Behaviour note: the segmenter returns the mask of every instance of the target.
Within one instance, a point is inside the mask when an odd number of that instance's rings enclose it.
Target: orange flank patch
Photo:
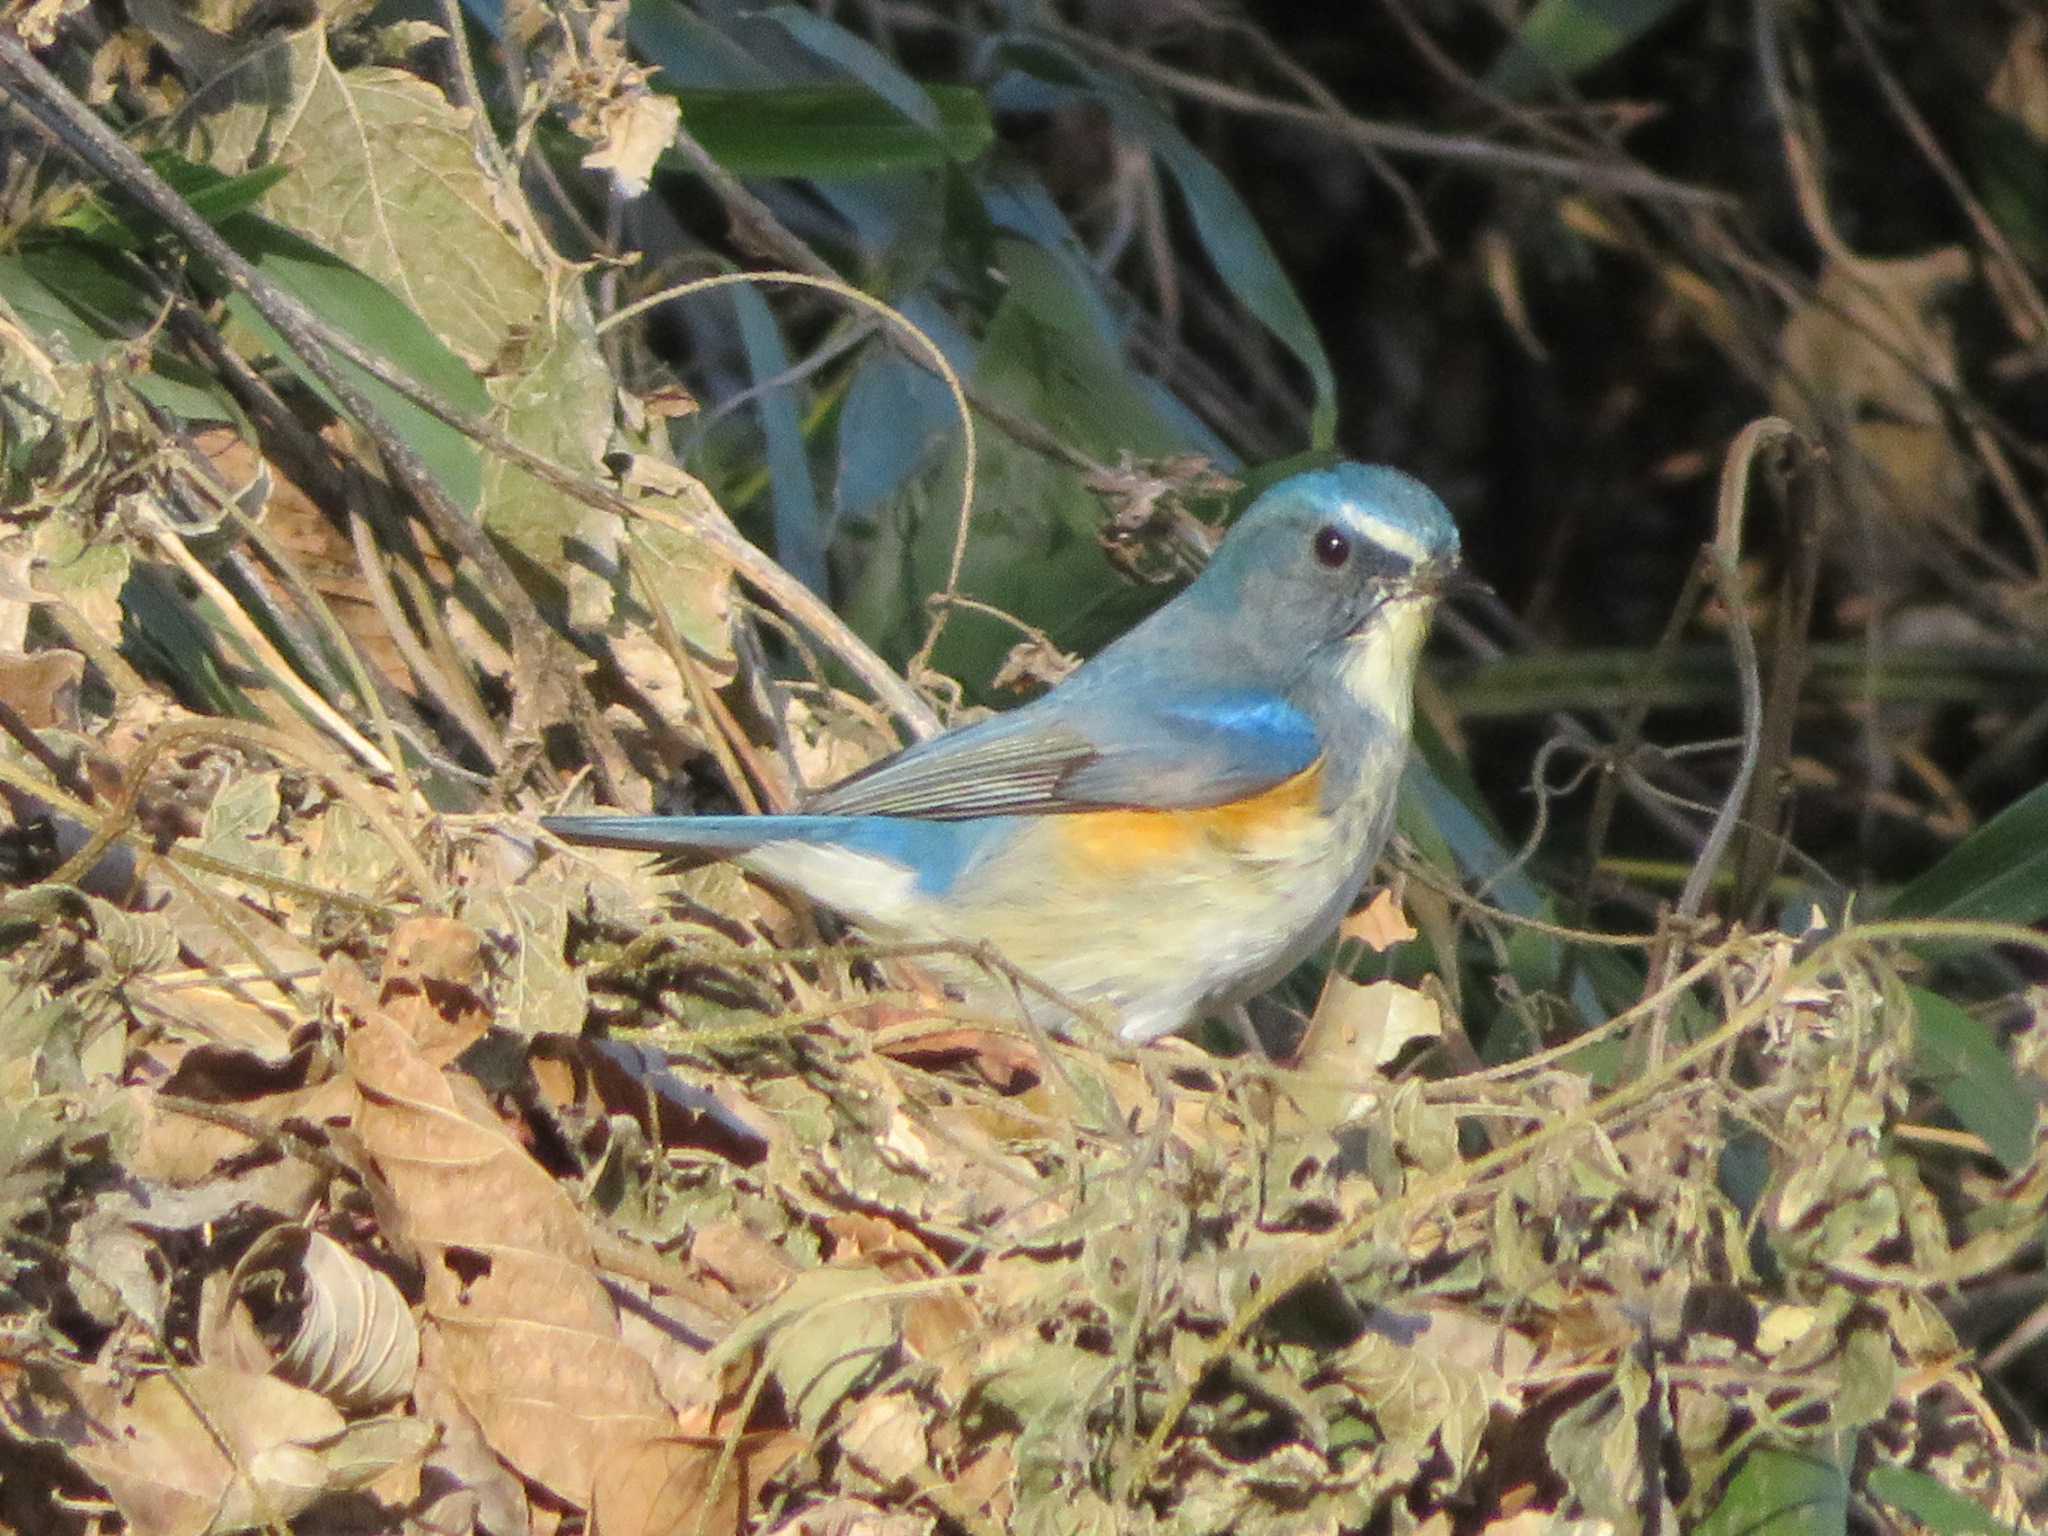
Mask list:
[[[1319,758],[1305,770],[1269,790],[1243,800],[1212,807],[1188,810],[1123,810],[1080,813],[1054,818],[1069,852],[1090,864],[1130,872],[1194,854],[1202,845],[1233,849],[1303,826],[1320,804],[1324,762]]]

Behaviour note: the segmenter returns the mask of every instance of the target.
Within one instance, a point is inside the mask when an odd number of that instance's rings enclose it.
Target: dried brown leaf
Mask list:
[[[935,1517],[902,1511],[891,1512],[864,1500],[841,1497],[808,1507],[775,1526],[769,1536],[931,1536],[938,1526]]]
[[[408,1304],[387,1276],[371,1268],[322,1233],[281,1226],[265,1233],[243,1253],[220,1296],[225,1315],[212,1322],[202,1318],[202,1337],[222,1353],[208,1355],[215,1362],[272,1373],[320,1394],[350,1412],[382,1407],[409,1395],[418,1366],[419,1336]]]
[[[600,1466],[591,1520],[595,1536],[681,1536],[695,1532],[708,1536],[739,1536],[747,1527],[762,1485],[804,1451],[805,1443],[787,1432],[765,1431],[735,1436],[727,1458],[728,1441],[713,1436],[670,1436],[620,1444],[607,1451]]]
[[[30,729],[57,729],[72,732],[79,730],[78,691],[86,667],[83,656],[71,650],[44,650],[32,654],[0,653],[0,703],[12,709]]]
[[[486,979],[482,936],[469,925],[440,917],[421,917],[407,920],[392,933],[377,1005],[384,1015],[406,1031],[423,1058],[438,1065],[449,1063],[482,1037],[491,1020],[482,995]]]
[[[481,1427],[440,1369],[440,1335],[429,1331],[422,1339],[422,1363],[413,1394],[418,1415],[436,1430],[436,1443],[427,1464],[435,1482],[445,1490],[433,1506],[418,1513],[429,1531],[463,1530],[466,1526],[498,1536],[522,1536],[529,1528],[531,1511],[526,1485],[493,1451]]]
[[[80,1413],[51,1428],[76,1460],[104,1484],[136,1536],[217,1536],[294,1518],[327,1492],[347,1486],[333,1476],[323,1453],[342,1439],[346,1427],[339,1413],[321,1397],[271,1377],[218,1367],[193,1367],[180,1372],[181,1387],[160,1374],[130,1386],[93,1371],[76,1372],[67,1382]]]
[[[1824,442],[1846,438],[1854,449],[1832,463],[1847,517],[1834,530],[1836,554],[1885,590],[1915,558],[1914,544],[1929,526],[1974,527],[1973,463],[1948,427],[1948,399],[1960,377],[1954,328],[1942,310],[1947,299],[1970,275],[1968,252],[1947,246],[1912,259],[1832,261],[1823,271],[1812,301],[1793,311],[1780,334],[1781,371],[1771,386],[1774,409]]]
[[[380,1213],[385,1237],[416,1255],[425,1280],[427,1325],[440,1336],[444,1372],[497,1451],[523,1473],[571,1503],[587,1505],[598,1460],[608,1444],[661,1436],[674,1425],[646,1363],[622,1345],[614,1303],[598,1279],[584,1220],[567,1195],[488,1111],[469,1080],[438,1071],[397,1023],[379,1011],[362,1021],[349,1035],[344,1059],[363,1096],[355,1131],[382,1183]]]
[[[1376,953],[1384,953],[1396,945],[1415,939],[1417,931],[1407,920],[1400,903],[1390,889],[1384,888],[1375,893],[1366,906],[1350,913],[1338,925],[1339,940],[1356,940]]]

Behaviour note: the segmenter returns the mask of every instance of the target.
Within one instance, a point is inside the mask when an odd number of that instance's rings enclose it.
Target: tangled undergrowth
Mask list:
[[[0,1060],[0,1528],[24,1532],[1072,1533],[1978,1532],[2041,1528],[2048,1475],[2008,1364],[2031,1345],[2048,1179],[2042,792],[1971,830],[2039,749],[2039,619],[2038,256],[1968,194],[1969,239],[1918,209],[1903,257],[1869,255],[1824,156],[1819,113],[1858,69],[1917,143],[1933,142],[1856,0],[1838,0],[1840,41],[1762,5],[1748,55],[1712,35],[1703,67],[1751,73],[1818,269],[1767,248],[1713,132],[1688,131],[1677,180],[1623,148],[1640,112],[1517,96],[1474,137],[1466,98],[1536,88],[1469,76],[1395,5],[1450,94],[1439,121],[1386,138],[1241,19],[1196,8],[1129,51],[1048,18],[996,23],[967,5],[883,7],[916,38],[958,43],[966,82],[924,85],[819,11],[552,5],[494,33],[484,7],[297,17],[33,0],[0,24],[0,656]],[[1468,624],[1472,675],[1423,688],[1427,800],[1392,886],[1271,1009],[1276,1058],[1118,1045],[1087,1017],[1059,1038],[946,999],[905,950],[860,945],[721,865],[674,871],[550,843],[535,819],[565,805],[780,808],[960,710],[959,688],[1046,683],[1202,557],[1224,462],[1335,442],[1338,372],[1253,216],[1170,110],[1181,99],[1341,141],[1397,197],[1420,262],[1445,215],[1383,161],[1396,150],[1500,184],[1429,306],[1382,305],[1388,374],[1451,380],[1404,439],[1389,388],[1355,435],[1469,470],[1491,303],[1530,369],[1547,355],[1527,276],[1626,273],[1622,350],[1575,378],[1618,451],[1585,469],[1581,507],[1689,500],[1739,421],[1737,491],[1763,438],[1817,441],[1774,572],[1745,550],[1738,494],[1714,536],[1712,672],[1628,649],[1606,676]],[[1522,861],[1488,820],[1461,721],[1548,713],[1598,775],[1583,862],[1536,827]],[[2039,22],[1988,10],[1961,37],[1990,60],[1983,110],[2048,143]],[[1821,808],[1841,849],[1913,834],[1891,868],[1917,901],[1796,867],[1793,810]],[[1027,182],[1019,118],[1114,147],[1113,199]],[[1645,748],[1654,703],[1738,721],[1739,771]],[[1939,307],[1976,274],[1987,363]],[[1655,409],[1676,366],[1730,421]],[[1648,514],[1608,548],[1617,571],[1664,539]],[[2039,178],[1986,182],[2019,230]],[[1547,568],[1516,621],[1571,609]],[[1214,90],[1239,66],[1305,101]],[[1615,851],[1683,849],[1646,876]],[[693,399],[663,345],[721,394]],[[1218,79],[1173,63],[1192,34]]]
[[[1208,1531],[1745,1529],[1762,1514],[1857,1506],[1960,1531],[1948,1498],[2010,1525],[2041,1509],[2041,1460],[2012,1438],[1945,1312],[2033,1243],[2048,1196],[2048,1155],[2030,1117],[1996,1130],[2009,1172],[1981,1138],[1929,1117],[1915,1027],[1940,1000],[1910,993],[1891,927],[1671,941],[1669,980],[1601,1029],[1514,1061],[1482,1065],[1448,995],[1331,973],[1298,1047],[1284,1060],[1216,1057],[1182,1041],[1127,1051],[1083,1019],[1061,1040],[944,1002],[900,954],[818,942],[814,925],[721,866],[665,874],[638,857],[545,847],[524,816],[438,816],[394,785],[367,781],[309,732],[193,717],[146,689],[97,720],[80,711],[81,656],[51,649],[0,679],[10,716],[38,727],[53,780],[34,787],[51,879],[0,898],[7,1070],[4,1207],[16,1325],[1,1397],[13,1529],[190,1533],[251,1528],[668,1531]],[[858,760],[873,723],[817,694],[789,722],[815,762]],[[1413,937],[1386,899],[1346,924],[1344,958]],[[2048,1027],[2037,1018],[2012,1047],[2027,1093],[2048,1090]],[[1425,883],[1408,886],[1425,924],[1464,910]],[[34,769],[17,758],[8,792],[24,806]],[[137,535],[105,526],[103,557]]]

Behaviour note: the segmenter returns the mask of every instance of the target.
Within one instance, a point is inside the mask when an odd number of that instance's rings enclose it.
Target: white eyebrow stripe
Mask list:
[[[1430,547],[1400,527],[1374,518],[1366,517],[1361,519],[1372,541],[1386,550],[1405,557],[1413,564],[1425,563],[1431,556]]]

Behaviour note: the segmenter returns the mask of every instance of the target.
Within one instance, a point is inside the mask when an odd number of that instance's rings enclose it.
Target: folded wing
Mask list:
[[[954,820],[1000,815],[1041,815],[1105,809],[1195,809],[1224,804],[1269,790],[1309,768],[1321,753],[1316,730],[1306,715],[1278,695],[1248,691],[1212,691],[1164,701],[1062,692],[1030,706],[911,748],[813,796],[803,808],[810,813]]]

